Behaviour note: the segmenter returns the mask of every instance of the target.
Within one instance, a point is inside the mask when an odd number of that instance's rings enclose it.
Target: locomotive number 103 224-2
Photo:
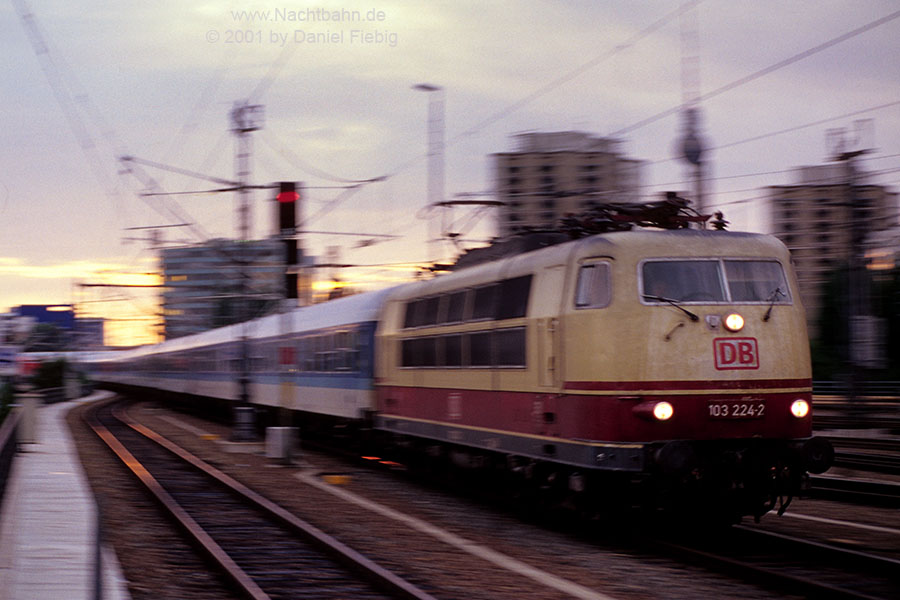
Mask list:
[[[708,413],[710,418],[760,418],[764,416],[765,412],[765,403],[761,401],[738,401],[734,402],[710,402],[708,405]]]

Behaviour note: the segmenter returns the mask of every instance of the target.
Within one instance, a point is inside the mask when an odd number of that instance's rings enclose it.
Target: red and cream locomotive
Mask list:
[[[495,469],[597,506],[624,498],[664,506],[698,506],[734,517],[763,514],[800,491],[807,473],[827,470],[834,456],[828,441],[812,436],[810,359],[805,318],[788,250],[774,237],[756,234],[680,228],[610,231],[466,266],[463,260],[454,272],[428,280],[303,308],[253,322],[105,357],[93,366],[97,380],[237,400],[234,372],[239,337],[250,337],[250,391],[254,404],[293,410],[301,424],[307,417],[366,425],[398,447],[465,465]]]

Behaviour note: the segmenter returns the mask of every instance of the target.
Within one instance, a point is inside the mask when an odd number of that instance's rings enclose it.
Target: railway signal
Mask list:
[[[296,206],[301,197],[295,182],[280,182],[276,198],[278,209],[278,229],[279,237],[284,241],[285,255],[285,297],[292,306],[296,304],[298,297],[298,290],[297,255],[298,243],[296,237]]]

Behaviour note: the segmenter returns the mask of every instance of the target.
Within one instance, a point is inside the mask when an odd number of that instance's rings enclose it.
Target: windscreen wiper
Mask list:
[[[767,299],[770,303],[768,308],[762,319],[765,323],[770,319],[773,308],[778,299],[779,296],[786,296],[786,294],[782,291],[780,287],[776,287],[772,292]]]
[[[688,310],[679,304],[676,300],[660,296],[643,294],[643,298],[647,299],[666,303],[671,305],[685,313],[693,321],[698,321],[699,317],[694,313]]]

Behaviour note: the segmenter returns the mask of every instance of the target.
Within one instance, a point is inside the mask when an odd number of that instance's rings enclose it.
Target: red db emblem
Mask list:
[[[714,352],[715,366],[717,370],[744,369],[759,369],[759,362],[757,340],[753,338],[715,338],[714,343]]]

